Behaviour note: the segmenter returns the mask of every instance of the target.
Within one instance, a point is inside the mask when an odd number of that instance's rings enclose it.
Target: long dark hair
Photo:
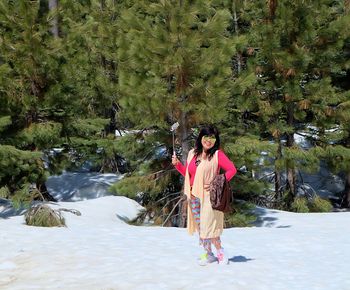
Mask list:
[[[212,125],[209,125],[201,127],[200,131],[195,143],[194,153],[196,158],[203,152],[202,139],[203,136],[215,135],[216,141],[214,145],[208,152],[208,159],[210,160],[213,156],[216,151],[220,148],[220,141],[219,132],[217,128]]]

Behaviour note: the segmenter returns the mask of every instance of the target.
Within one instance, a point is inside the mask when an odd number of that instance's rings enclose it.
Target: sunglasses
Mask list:
[[[203,135],[202,140],[207,141],[213,143],[217,142],[216,141],[216,137],[212,135],[208,136],[204,136]]]

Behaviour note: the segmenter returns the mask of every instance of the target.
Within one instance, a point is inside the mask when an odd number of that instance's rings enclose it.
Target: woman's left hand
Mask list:
[[[204,184],[204,188],[205,190],[209,190],[210,188],[210,184]]]

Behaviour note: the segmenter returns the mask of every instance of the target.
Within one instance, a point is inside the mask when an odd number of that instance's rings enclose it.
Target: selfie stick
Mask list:
[[[179,123],[178,122],[174,123],[171,127],[171,130],[173,134],[173,155],[176,155],[175,148],[175,130],[179,127]]]

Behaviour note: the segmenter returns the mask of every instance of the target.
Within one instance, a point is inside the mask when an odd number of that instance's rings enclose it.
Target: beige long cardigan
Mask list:
[[[223,231],[223,224],[224,216],[223,212],[212,209],[210,199],[209,191],[204,189],[204,184],[209,184],[218,173],[219,170],[218,165],[218,151],[216,151],[211,160],[202,160],[197,168],[192,188],[192,195],[199,198],[201,207],[200,210],[200,232],[199,234],[201,239],[214,238],[219,237]],[[194,148],[189,153],[187,159],[187,165],[184,186],[184,192],[189,199],[191,195],[190,177],[188,170],[188,166],[194,156]],[[187,226],[188,233],[191,235],[196,231],[196,225],[191,210],[190,205],[188,205]]]

